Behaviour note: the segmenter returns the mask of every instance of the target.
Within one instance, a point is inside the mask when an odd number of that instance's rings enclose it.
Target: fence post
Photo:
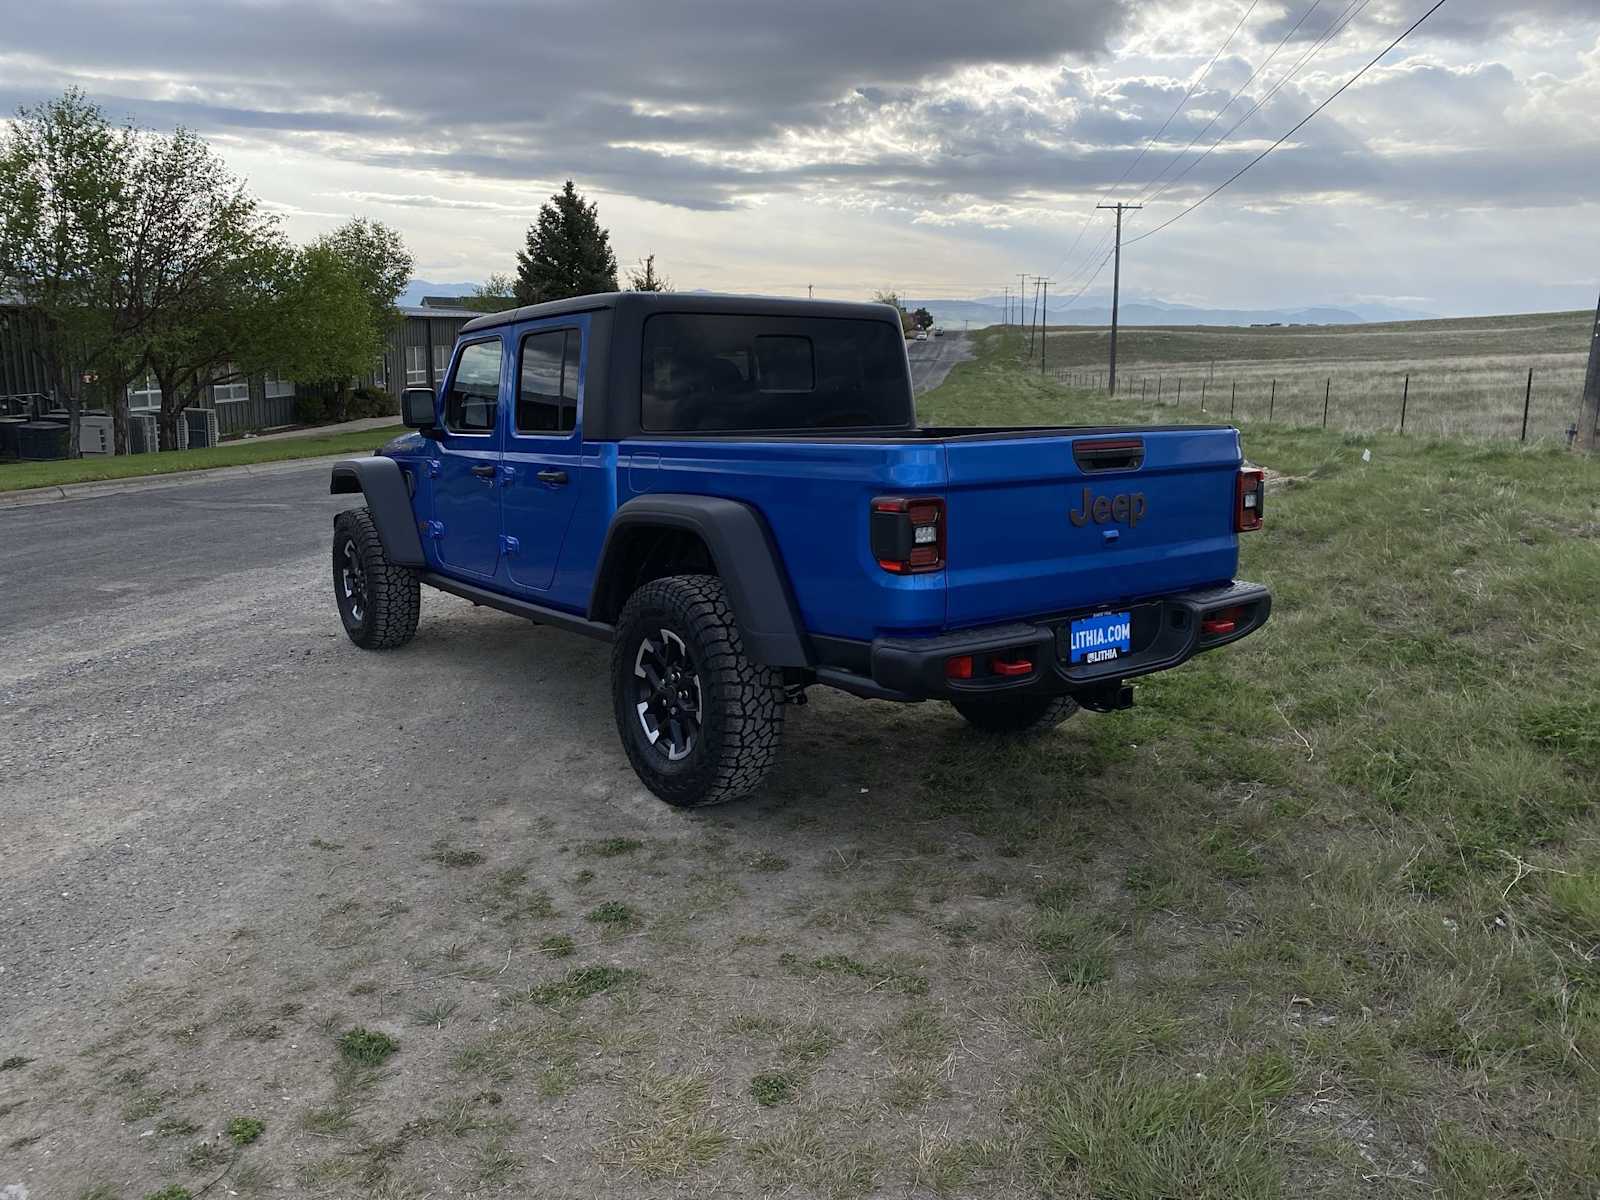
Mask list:
[[[1142,385],[1141,390],[1141,403],[1147,402],[1148,396],[1148,377],[1143,377],[1141,381]]]
[[[1409,391],[1409,372],[1405,377],[1402,402],[1402,408],[1400,416],[1400,433],[1404,433]]]
[[[1331,375],[1327,381],[1325,392],[1324,413],[1323,411],[1322,426],[1325,430],[1327,423],[1329,405],[1329,401],[1331,397]]]
[[[1205,408],[1205,402],[1207,386],[1209,381],[1203,377],[1202,382],[1202,391],[1200,399],[1200,412],[1204,414]]]
[[[1520,440],[1525,443],[1531,402],[1531,392],[1533,377],[1533,368],[1530,367],[1528,372],[1524,406],[1523,410],[1521,434]]]
[[[1237,383],[1236,378],[1232,383],[1229,414],[1231,420],[1235,412],[1237,393]]]
[[[1275,405],[1276,379],[1272,379],[1271,392],[1269,399],[1269,413],[1268,420],[1271,424],[1273,417],[1273,412]]]
[[[1157,405],[1161,403],[1163,380],[1162,376],[1158,375]]]
[[[1177,381],[1177,385],[1175,401],[1175,406],[1181,407],[1182,378],[1181,373]]]

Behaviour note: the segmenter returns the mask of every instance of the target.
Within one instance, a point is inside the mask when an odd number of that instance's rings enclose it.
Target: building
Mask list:
[[[421,386],[436,388],[448,364],[455,337],[462,325],[480,312],[437,304],[399,308],[401,318],[391,330],[385,350],[372,374],[357,383],[389,392],[396,399],[391,410],[398,414],[398,395],[403,388]],[[296,383],[278,373],[266,372],[232,378],[231,370],[222,376],[230,381],[212,384],[193,406],[217,411],[219,433],[226,436],[294,424]],[[15,305],[0,304],[0,397],[41,393],[51,397],[50,407],[58,404],[33,348],[38,338],[38,316]],[[147,373],[128,387],[130,411],[159,412],[161,395],[153,374]]]

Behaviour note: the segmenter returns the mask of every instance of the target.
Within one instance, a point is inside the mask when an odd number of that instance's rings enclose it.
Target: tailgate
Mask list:
[[[1028,436],[955,438],[946,443],[948,473],[947,626],[953,628],[1105,606],[1232,579],[1237,565],[1237,538],[1232,521],[1241,454],[1235,429],[1204,427]]]

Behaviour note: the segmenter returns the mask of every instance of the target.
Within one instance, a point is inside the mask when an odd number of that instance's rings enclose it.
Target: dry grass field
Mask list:
[[[1577,415],[1586,362],[1591,313],[1577,312],[1348,326],[1126,328],[1119,333],[1119,392],[1144,403],[1176,405],[1244,422],[1271,421],[1291,425],[1320,424],[1326,395],[1330,428],[1353,431],[1397,430],[1404,400],[1406,433],[1451,437],[1519,438],[1529,369],[1534,373],[1527,437],[1560,440]],[[1103,380],[1109,334],[1104,328],[1050,330],[1046,360],[1068,383]]]

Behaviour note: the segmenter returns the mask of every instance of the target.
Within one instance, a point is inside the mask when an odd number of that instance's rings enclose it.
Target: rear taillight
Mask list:
[[[1257,469],[1241,468],[1237,477],[1235,527],[1238,532],[1261,529],[1263,522],[1264,500],[1264,471]]]
[[[942,570],[945,565],[946,535],[945,499],[938,497],[877,497],[871,501],[870,543],[873,555],[882,569],[895,574],[912,574]]]

